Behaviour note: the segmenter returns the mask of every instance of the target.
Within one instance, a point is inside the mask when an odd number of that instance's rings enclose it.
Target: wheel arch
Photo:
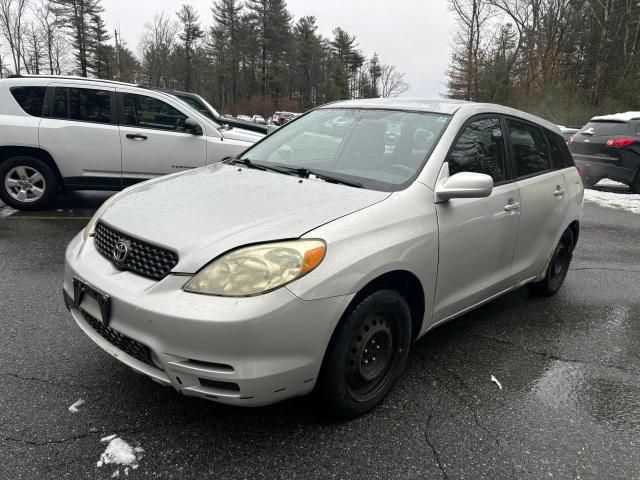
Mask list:
[[[580,223],[577,219],[570,224],[568,228],[570,229],[573,235],[573,240],[572,251],[577,245],[577,244],[580,232]]]
[[[0,146],[0,163],[10,158],[17,156],[28,156],[36,158],[44,162],[51,167],[59,183],[60,188],[62,188],[64,184],[64,180],[60,171],[53,157],[44,149],[34,147],[16,146]]]

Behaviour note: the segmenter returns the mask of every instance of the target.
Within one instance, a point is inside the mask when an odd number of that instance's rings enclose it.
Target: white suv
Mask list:
[[[61,189],[86,189],[116,190],[150,178],[206,165],[240,153],[264,136],[259,133],[221,126],[203,116],[171,95],[124,83],[73,77],[28,76],[0,79],[0,128],[3,133],[0,137],[0,199],[12,207],[25,210],[45,208]]]

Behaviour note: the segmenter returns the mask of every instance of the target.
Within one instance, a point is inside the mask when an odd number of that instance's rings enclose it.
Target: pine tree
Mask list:
[[[184,90],[191,91],[194,49],[196,42],[205,35],[199,24],[199,15],[192,5],[184,4],[177,14],[182,29],[179,35],[179,39],[183,42],[182,47],[184,51],[185,69],[185,75]]]

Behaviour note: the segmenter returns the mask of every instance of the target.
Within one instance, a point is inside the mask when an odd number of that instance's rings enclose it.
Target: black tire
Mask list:
[[[539,296],[551,296],[557,293],[561,287],[567,275],[572,258],[574,243],[573,234],[571,229],[567,229],[563,234],[554,252],[545,276],[543,280],[529,285],[529,287],[532,293]]]
[[[38,210],[46,208],[56,196],[58,189],[58,180],[52,168],[41,160],[33,157],[25,156],[15,156],[7,159],[0,164],[0,198],[5,203],[13,208],[20,210]],[[21,175],[18,170],[22,169],[27,175]],[[36,172],[40,176],[34,176]],[[23,201],[18,197],[24,197]]]
[[[380,290],[370,295],[357,304],[338,327],[331,344],[326,354],[318,385],[318,393],[324,407],[328,408],[333,415],[342,418],[352,418],[363,414],[375,407],[384,399],[403,371],[410,347],[412,323],[409,305],[402,295],[392,290]]]
[[[633,194],[640,194],[640,170],[639,170],[636,175],[634,181],[629,186]]]

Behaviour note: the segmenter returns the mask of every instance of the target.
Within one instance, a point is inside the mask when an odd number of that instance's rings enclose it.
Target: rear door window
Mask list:
[[[41,117],[43,108],[46,91],[46,87],[32,86],[26,86],[24,87],[14,87],[10,89],[12,95],[24,112],[31,116]]]
[[[143,95],[124,93],[122,95],[124,110],[124,114],[123,125],[144,128],[156,129],[168,131],[173,131],[184,132],[184,123],[187,116],[172,106],[165,102],[156,98]]]
[[[53,106],[51,116],[52,118],[73,120],[77,121],[110,124],[112,120],[111,103],[111,92],[104,90],[78,88],[56,87],[54,95]]]
[[[542,173],[551,169],[550,160],[546,142],[541,130],[539,128],[529,124],[509,119],[507,119],[507,126],[515,164],[518,177],[524,177]]]
[[[467,125],[453,147],[447,158],[451,175],[461,172],[470,172],[486,174],[491,176],[496,184],[502,182],[506,179],[505,166],[505,151],[503,139],[503,134],[500,121],[498,117],[476,119]]]
[[[550,131],[545,132],[550,146],[555,168],[565,168],[574,166],[573,159],[563,136]]]

